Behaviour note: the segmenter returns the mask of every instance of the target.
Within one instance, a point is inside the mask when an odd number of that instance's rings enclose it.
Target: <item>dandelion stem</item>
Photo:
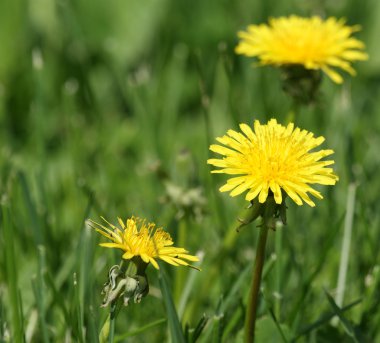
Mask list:
[[[261,277],[264,263],[266,242],[268,233],[269,227],[264,223],[260,230],[260,234],[256,254],[255,262],[253,270],[253,274],[251,287],[249,295],[249,300],[246,313],[245,328],[245,343],[250,343],[254,342],[255,327],[257,307],[258,303],[259,290],[261,281]]]
[[[282,270],[282,248],[283,234],[282,236],[283,230],[281,229],[276,231],[275,242],[276,259],[275,268],[275,290],[276,294],[274,306],[274,312],[277,319],[280,320],[281,308],[281,292]]]

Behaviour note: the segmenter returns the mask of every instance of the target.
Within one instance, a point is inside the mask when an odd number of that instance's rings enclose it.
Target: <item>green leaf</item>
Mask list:
[[[181,343],[185,343],[185,340],[182,329],[173,300],[171,293],[164,271],[160,268],[159,278],[159,282],[163,298],[165,305],[168,318],[169,331],[171,336],[172,342]]]
[[[345,317],[342,310],[337,305],[334,300],[329,293],[325,290],[325,294],[328,300],[331,307],[340,320],[342,324],[344,329],[349,336],[353,338],[353,341],[357,343],[361,341],[359,339],[357,336],[356,331],[352,323],[346,318]]]
[[[205,314],[204,314],[199,321],[197,325],[193,331],[190,336],[189,343],[195,343],[200,336],[209,319]]]
[[[329,313],[324,315],[323,315],[316,321],[306,327],[299,332],[296,337],[294,337],[292,341],[294,342],[304,335],[305,335],[316,329],[329,322],[335,315],[335,313]],[[362,302],[362,301],[363,300],[359,299],[342,308],[341,307],[341,312],[344,312],[350,309],[358,304]]]

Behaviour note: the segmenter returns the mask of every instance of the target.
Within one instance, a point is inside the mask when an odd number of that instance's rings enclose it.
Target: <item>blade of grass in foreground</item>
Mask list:
[[[186,341],[190,343],[195,343],[198,339],[202,333],[209,319],[204,313],[197,325],[193,331],[189,336],[189,339]]]
[[[225,325],[224,318],[224,313],[222,310],[223,299],[224,298],[220,297],[215,313],[212,319],[213,320],[212,331],[212,338],[209,342],[216,343],[221,343],[222,341],[222,336],[224,329]]]
[[[11,312],[11,331],[15,342],[23,342],[24,340],[23,332],[24,332],[21,308],[21,298],[18,289],[18,278],[14,246],[14,241],[13,232],[9,217],[9,210],[3,204],[2,209],[2,230],[4,234],[5,261],[6,261],[6,276],[10,308]]]
[[[244,321],[245,309],[243,305],[243,303],[242,303],[236,308],[235,308],[233,312],[229,317],[228,321],[227,321],[224,329],[222,335],[222,342],[227,342],[229,337],[230,336],[234,336],[234,331],[240,323]]]
[[[46,258],[45,249],[43,246],[38,246],[38,269],[37,276],[32,278],[32,286],[34,294],[36,301],[38,312],[38,316],[41,333],[41,340],[46,343],[49,342],[49,338],[46,320],[46,297],[45,299],[46,291],[44,281],[44,275],[46,268],[46,263],[45,256]]]
[[[160,268],[159,279],[160,286],[165,305],[168,319],[168,324],[172,342],[181,343],[185,343],[185,340],[182,329],[174,304],[170,289],[168,285],[167,280],[162,268]]]
[[[130,337],[138,335],[152,328],[160,325],[166,322],[168,320],[165,318],[163,318],[152,322],[137,329],[123,334],[122,335],[118,335],[114,338],[114,342],[116,343],[122,341],[127,338]]]
[[[341,309],[337,305],[331,295],[325,290],[325,294],[328,300],[331,307],[340,320],[346,333],[352,338],[355,343],[359,343],[360,341],[351,322],[346,318],[345,317]]]
[[[78,286],[77,275],[75,272],[73,275],[74,300],[73,303],[74,303],[73,307],[74,313],[73,330],[77,340],[82,343],[84,342],[83,331],[83,316],[81,304],[80,302]]]
[[[269,310],[270,315],[265,315],[259,318],[257,322],[257,325],[255,337],[255,342],[262,343],[272,342],[281,343],[288,343],[286,336],[290,335],[288,327],[284,324],[280,325],[276,319],[275,321],[273,309]]]
[[[212,340],[212,336],[217,329],[214,327],[219,327],[224,312],[230,310],[235,306],[237,302],[241,301],[240,291],[243,287],[249,280],[250,276],[250,272],[252,268],[252,264],[248,264],[245,268],[239,275],[237,279],[230,289],[229,293],[223,301],[219,301],[217,308],[214,315],[209,319],[209,324],[205,329],[201,337],[201,342],[209,342]],[[222,336],[228,335],[228,332],[225,332],[225,329],[223,329]],[[229,323],[226,323],[227,328]]]
[[[340,264],[339,269],[337,288],[336,295],[335,299],[337,306],[342,307],[343,303],[348,267],[349,263],[350,251],[351,239],[352,235],[353,223],[355,208],[356,191],[357,185],[351,182],[348,189],[346,211],[344,226],[344,230],[342,243]]]
[[[38,215],[35,202],[33,201],[29,185],[25,173],[19,171],[18,175],[20,186],[21,186],[24,203],[29,216],[30,224],[34,238],[36,246],[43,245],[44,243],[44,238],[43,227],[41,223],[40,219]]]
[[[319,254],[319,258],[317,262],[316,267],[304,280],[301,289],[300,295],[296,301],[295,299],[295,304],[290,312],[288,317],[290,325],[294,328],[295,321],[302,305],[312,287],[310,286],[324,265],[327,257],[328,253],[333,246],[336,237],[339,231],[340,226],[344,219],[344,215],[342,215],[333,227],[334,227],[334,230],[331,230],[324,244],[321,248]]]
[[[295,342],[303,336],[306,335],[312,331],[325,324],[329,322],[336,314],[332,312],[331,312],[320,317],[318,320],[304,328],[291,340],[292,343]],[[358,304],[362,302],[361,298],[344,307],[340,309],[342,313],[350,309]]]

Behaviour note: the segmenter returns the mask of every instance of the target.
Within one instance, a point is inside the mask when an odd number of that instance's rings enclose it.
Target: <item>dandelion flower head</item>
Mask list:
[[[334,160],[321,160],[327,156],[333,154],[333,150],[310,151],[323,143],[324,137],[314,137],[313,133],[296,128],[292,122],[285,127],[277,123],[276,119],[272,119],[265,125],[261,125],[257,119],[254,123],[254,131],[247,124],[240,124],[241,133],[233,130],[228,130],[227,134],[216,139],[221,145],[214,144],[210,146],[210,150],[223,156],[219,159],[209,159],[207,163],[222,169],[213,170],[212,173],[222,173],[233,175],[220,189],[221,192],[229,191],[231,196],[235,196],[247,191],[245,198],[250,201],[257,197],[260,203],[264,203],[269,194],[273,194],[276,204],[282,204],[284,191],[297,205],[302,205],[303,201],[311,206],[315,206],[308,193],[319,199],[323,198],[321,194],[310,186],[312,184],[333,185],[337,182],[338,178],[328,166],[333,164]]]
[[[89,220],[89,224],[98,232],[113,242],[100,243],[100,246],[108,248],[115,248],[124,251],[122,258],[128,260],[139,256],[146,264],[151,263],[157,269],[159,269],[156,259],[160,259],[172,265],[177,266],[183,265],[193,267],[185,260],[193,262],[198,261],[198,257],[188,254],[188,251],[182,248],[172,246],[173,242],[171,236],[161,228],[156,228],[155,223],[148,223],[143,219],[135,217],[131,217],[124,222],[118,217],[120,228],[110,223],[103,218],[102,219],[107,223],[109,227],[103,225]]]
[[[249,57],[258,57],[262,65],[273,65],[277,66],[300,65],[307,69],[321,70],[329,76],[335,83],[343,83],[342,77],[333,68],[339,68],[355,76],[355,72],[350,63],[355,61],[368,59],[368,55],[363,51],[364,43],[350,35],[360,30],[360,26],[346,26],[344,19],[337,20],[333,17],[323,20],[319,17],[304,18],[293,15],[289,17],[271,18],[268,25],[264,24],[258,25],[249,25],[245,31],[238,32],[238,36],[241,40],[236,48],[236,53],[245,55]]]

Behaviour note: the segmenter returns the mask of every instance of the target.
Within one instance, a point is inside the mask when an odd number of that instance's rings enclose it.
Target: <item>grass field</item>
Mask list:
[[[226,180],[225,175],[212,175],[206,161],[212,154],[208,148],[215,138],[244,122],[251,125],[256,118],[263,123],[273,117],[285,125],[292,110],[292,101],[282,90],[277,69],[269,67],[252,68],[252,59],[236,55],[237,32],[249,24],[267,22],[268,17],[294,14],[345,17],[348,25],[360,24],[363,29],[354,35],[365,43],[369,61],[355,63],[356,78],[345,74],[344,84],[338,85],[324,76],[317,103],[298,108],[297,125],[327,139],[322,148],[334,149],[335,171],[341,180],[333,187],[316,187],[325,197],[313,208],[288,202],[288,224],[269,233],[257,327],[257,342],[380,342],[380,176],[380,48],[378,44],[380,29],[380,2],[366,0],[359,3],[352,0],[330,1],[246,1],[122,0],[102,1],[2,0],[0,4],[0,180],[1,203],[0,224],[0,342],[96,342],[109,311],[101,306],[101,291],[110,267],[120,262],[120,252],[98,246],[104,239],[84,223],[89,218],[99,222],[102,215],[115,224],[117,217],[141,216],[166,228],[178,245],[201,257],[200,271],[161,264],[160,271],[147,267],[151,293],[140,302],[122,309],[116,321],[114,342],[194,342],[197,324],[206,324],[196,342],[242,342],[245,311],[258,235],[256,222],[236,233],[237,218],[247,204],[243,197],[233,198],[217,190]],[[338,287],[339,269],[347,271]]]

